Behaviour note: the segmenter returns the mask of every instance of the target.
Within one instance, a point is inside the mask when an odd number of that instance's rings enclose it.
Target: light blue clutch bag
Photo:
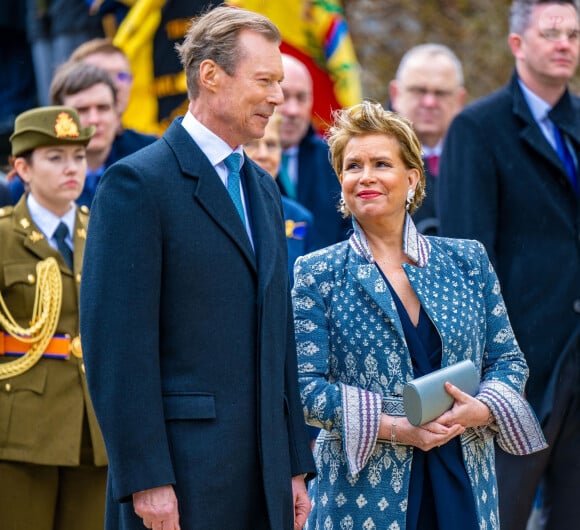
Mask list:
[[[480,378],[473,362],[469,360],[465,360],[415,379],[405,385],[403,392],[403,397],[405,412],[410,423],[415,426],[420,426],[436,418],[446,411],[450,409],[454,401],[452,397],[445,391],[444,383],[448,381],[464,392],[474,396],[478,390]]]

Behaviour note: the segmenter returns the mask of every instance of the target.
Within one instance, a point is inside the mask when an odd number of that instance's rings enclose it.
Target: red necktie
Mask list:
[[[439,158],[441,158],[437,155],[430,155],[426,157],[427,166],[430,172],[433,176],[438,176],[439,172]]]

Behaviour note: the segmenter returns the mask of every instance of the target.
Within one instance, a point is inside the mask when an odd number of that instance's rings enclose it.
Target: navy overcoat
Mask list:
[[[85,256],[85,272],[81,287],[81,330],[90,391],[105,440],[110,461],[107,518],[107,530],[143,529],[142,522],[133,514],[132,492],[173,483],[179,500],[181,529],[235,528],[253,530],[255,521],[265,517],[273,530],[292,528],[291,476],[314,471],[297,388],[297,371],[281,201],[274,179],[246,158],[242,176],[247,194],[255,252],[226,189],[206,157],[176,119],[160,140],[112,166],[103,178],[94,200]]]

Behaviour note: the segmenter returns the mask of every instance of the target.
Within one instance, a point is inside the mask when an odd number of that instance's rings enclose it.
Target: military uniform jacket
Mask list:
[[[87,413],[93,449],[95,466],[106,465],[106,455],[101,435],[89,400],[82,359],[71,354],[67,360],[42,357],[38,363],[21,375],[0,381],[0,459],[46,465],[78,466],[80,458],[83,417]],[[32,221],[24,195],[15,206],[0,209],[0,290],[8,309],[21,326],[28,327],[33,310],[36,285],[36,266],[38,262],[50,257],[56,258],[60,267],[63,286],[62,308],[56,333],[79,336],[79,289],[89,209],[78,209],[74,233],[74,272],[69,269],[59,252],[52,248],[42,233]],[[12,361],[16,357],[0,356],[0,364]]]

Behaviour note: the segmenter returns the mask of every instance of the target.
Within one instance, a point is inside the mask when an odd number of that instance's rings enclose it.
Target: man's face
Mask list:
[[[222,69],[215,64],[216,71],[211,88],[214,93],[209,111],[211,115],[210,128],[230,145],[234,147],[262,137],[270,117],[283,98],[280,82],[283,76],[281,57],[277,44],[269,41],[259,34],[251,31],[242,31],[238,38],[238,44],[241,50],[241,57],[234,73],[230,76]]]
[[[96,66],[108,72],[112,78],[117,90],[117,106],[119,114],[123,114],[127,107],[129,100],[133,79],[128,61],[122,53],[104,53],[100,52],[89,55],[83,59],[84,63]]]
[[[74,108],[77,110],[82,127],[95,126],[96,130],[87,147],[87,154],[96,154],[110,149],[115,138],[117,129],[119,124],[119,116],[114,101],[114,96],[110,87],[102,82],[87,89],[63,98],[63,104]]]
[[[312,86],[312,82],[306,67],[289,60],[284,62],[284,78],[281,84],[284,96],[284,100],[279,109],[282,116],[281,137],[282,144],[285,149],[299,144],[306,134],[310,123],[313,103]]]
[[[410,59],[399,79],[393,81],[390,87],[391,103],[394,110],[411,121],[419,139],[423,145],[434,147],[443,139],[452,120],[463,106],[466,95],[464,88],[459,85],[456,68],[450,59],[442,54],[433,56],[418,56]]]
[[[523,35],[510,34],[510,43],[518,65],[518,72],[525,82],[532,85],[532,89],[539,87],[563,86],[571,79],[575,72],[578,64],[579,46],[579,26],[578,17],[573,6],[568,4],[548,4],[534,5],[529,27],[524,31]]]

